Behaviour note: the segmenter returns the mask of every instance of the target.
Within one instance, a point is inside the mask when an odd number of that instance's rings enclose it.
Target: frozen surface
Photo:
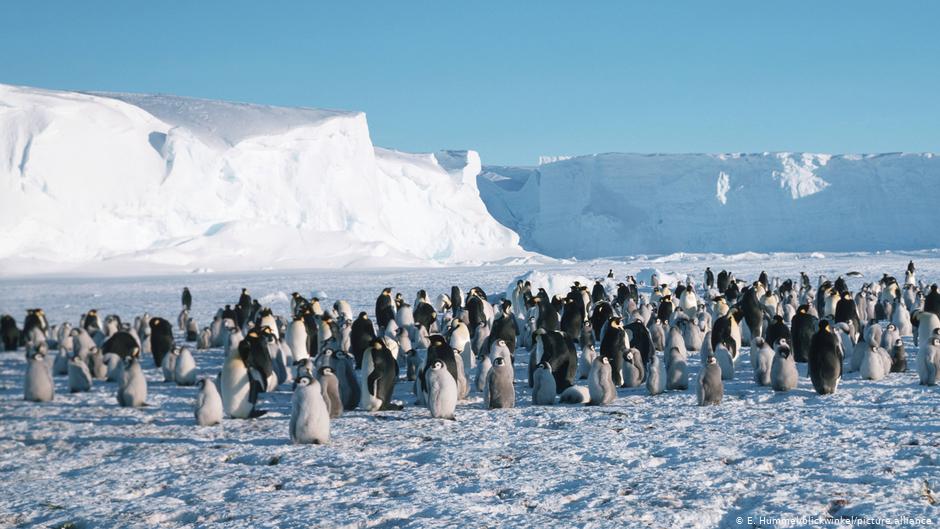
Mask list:
[[[458,405],[456,422],[432,420],[425,408],[413,406],[409,384],[399,383],[395,395],[407,404],[403,412],[348,412],[333,422],[330,446],[293,446],[288,442],[289,387],[263,397],[262,407],[272,412],[256,421],[225,420],[223,427],[197,428],[190,413],[195,390],[162,383],[158,371],[145,363],[151,391],[146,409],[122,409],[115,404],[113,384],[96,382],[92,393],[68,394],[64,377],[57,378],[55,402],[39,405],[22,401],[23,351],[0,354],[0,474],[6,487],[0,498],[0,526],[151,527],[417,527],[544,526],[631,527],[739,527],[737,516],[817,516],[833,510],[844,516],[923,516],[940,524],[940,511],[928,502],[928,488],[940,484],[940,388],[917,386],[916,373],[892,374],[880,382],[861,381],[857,373],[847,375],[834,396],[818,397],[805,376],[796,390],[782,395],[753,385],[747,349],[719,407],[697,408],[693,390],[648,397],[645,389],[623,390],[611,406],[531,407],[524,353],[517,355],[517,409],[486,412],[477,393]],[[477,285],[494,295],[532,267],[509,266],[392,271],[279,272],[108,279],[44,278],[0,281],[0,311],[22,316],[25,307],[43,306],[52,322],[72,320],[89,308],[130,318],[144,310],[176,320],[182,285],[193,291],[195,316],[202,326],[219,304],[234,302],[242,285],[283,313],[290,291],[316,292],[329,302],[341,296],[369,313],[380,288],[391,285],[411,300],[419,287],[433,296],[457,284],[466,290]],[[915,259],[920,280],[940,281],[940,252],[915,252],[879,254],[797,254],[683,255],[538,267],[529,277],[552,286],[560,278],[602,278],[611,267],[618,277],[657,269],[663,276],[700,279],[705,266],[730,269],[743,279],[754,279],[759,271],[790,277],[859,271],[864,277],[848,279],[851,289],[888,271],[900,277],[909,257]],[[212,375],[220,368],[221,351],[196,352],[200,375]],[[693,377],[698,369],[698,356],[690,355]],[[917,351],[908,340],[909,366]]]
[[[858,251],[907,250],[940,247],[940,231],[934,228],[934,190],[940,186],[940,159],[932,154],[901,153],[868,155],[838,155],[799,153],[723,154],[637,154],[607,153],[559,160],[533,167],[485,167],[478,179],[480,192],[492,216],[519,234],[524,248],[556,258],[591,258],[690,251],[730,253],[748,251]]]

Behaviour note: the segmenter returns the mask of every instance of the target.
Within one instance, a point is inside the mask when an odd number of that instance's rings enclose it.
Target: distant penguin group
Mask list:
[[[98,391],[96,384],[116,383],[116,401],[122,407],[148,406],[148,370],[155,368],[165,382],[194,392],[193,418],[200,427],[214,427],[226,420],[259,418],[267,394],[291,391],[288,439],[297,444],[330,444],[332,422],[357,409],[367,414],[402,410],[409,392],[431,418],[456,422],[467,405],[497,410],[517,407],[516,363],[520,361],[520,384],[534,406],[576,405],[612,406],[621,394],[695,394],[688,401],[721,412],[725,394],[738,396],[742,382],[761,391],[785,393],[805,384],[823,397],[837,392],[845,377],[872,384],[889,377],[908,377],[908,346],[918,350],[912,359],[918,383],[935,387],[940,377],[940,288],[918,282],[911,262],[902,285],[890,275],[849,288],[856,276],[819,279],[815,287],[805,273],[797,280],[776,278],[762,272],[755,282],[745,282],[729,271],[706,268],[702,286],[689,276],[668,282],[654,274],[648,286],[629,276],[617,284],[612,271],[589,286],[576,282],[553,294],[520,278],[501,296],[488,296],[479,285],[466,290],[456,286],[434,298],[421,289],[411,305],[391,288],[383,288],[374,302],[374,313],[354,312],[352,303],[339,299],[329,304],[293,292],[288,312],[279,314],[242,290],[234,305],[223,305],[201,331],[195,324],[191,291],[184,287],[176,327],[165,318],[145,313],[129,321],[90,309],[73,324],[50,326],[42,309],[28,309],[22,330],[14,317],[0,314],[0,335],[5,351],[26,347],[24,399],[35,403],[55,400],[55,376],[66,376],[68,394]],[[222,350],[222,363],[207,377],[206,349]],[[750,371],[742,377],[741,358],[749,358]],[[810,381],[801,380],[800,363]]]

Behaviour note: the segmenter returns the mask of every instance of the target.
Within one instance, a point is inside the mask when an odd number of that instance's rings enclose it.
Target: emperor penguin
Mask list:
[[[611,366],[607,357],[600,356],[596,358],[592,361],[591,368],[588,378],[588,388],[591,405],[604,405],[609,404],[616,399],[617,393],[612,378]]]
[[[712,355],[721,372],[721,380],[733,380],[734,376],[734,361],[731,353],[725,345],[724,343],[719,343],[715,349]]]
[[[74,356],[69,360],[68,369],[68,377],[69,389],[71,393],[83,392],[87,392],[91,390],[92,382],[92,377],[90,371],[86,362],[78,356]]]
[[[556,383],[552,371],[552,367],[548,362],[542,361],[537,366],[533,376],[533,386],[532,399],[534,405],[555,405]]]
[[[645,374],[640,351],[635,348],[630,348],[627,352],[623,363],[622,372],[623,387],[630,388],[635,388],[642,385]]]
[[[794,356],[789,345],[785,339],[780,339],[774,347],[775,353],[771,369],[771,386],[774,391],[783,392],[789,391],[797,387],[799,377]]]
[[[360,408],[366,411],[393,410],[403,409],[400,405],[392,403],[391,399],[398,374],[398,369],[396,360],[382,339],[377,338],[372,340],[371,345],[363,350],[360,395]]]
[[[103,355],[98,347],[94,347],[87,358],[87,363],[91,374],[94,379],[101,380],[107,380],[108,368],[104,361]]]
[[[820,320],[818,332],[813,335],[810,346],[808,362],[808,369],[814,388],[818,394],[823,395],[835,393],[842,373],[842,365],[843,359],[838,346],[837,340],[827,320]]]
[[[723,392],[722,371],[715,356],[709,356],[705,365],[701,369],[697,391],[698,405],[700,406],[720,404],[723,397]]]
[[[427,405],[432,417],[451,420],[455,419],[454,413],[457,401],[457,382],[446,368],[442,360],[435,360],[426,375],[428,380],[428,390]]]
[[[304,376],[299,379],[291,401],[291,414],[289,424],[289,432],[291,441],[296,444],[327,444],[330,439],[330,422],[329,411],[323,398],[319,382],[311,376]]]
[[[929,344],[934,334],[934,330],[940,327],[940,317],[931,312],[925,311],[915,312],[914,317],[918,324],[918,331],[916,336],[915,345],[919,346]]]
[[[688,363],[686,355],[677,347],[672,347],[668,352],[666,358],[666,369],[667,373],[666,382],[666,390],[688,390]]]
[[[876,344],[870,344],[864,356],[859,370],[862,378],[874,381],[882,380],[891,371],[891,360],[890,356],[885,349]]]
[[[305,324],[302,317],[295,317],[288,326],[287,337],[287,341],[291,351],[293,362],[298,362],[310,357],[307,346],[308,336]]]
[[[343,351],[337,351],[335,354],[335,361],[333,365],[339,385],[339,390],[344,410],[355,410],[361,399],[360,391],[361,387],[355,368],[355,360],[353,356]]]
[[[147,394],[147,383],[139,361],[139,351],[135,351],[132,355],[124,359],[122,375],[116,397],[120,406],[127,407],[140,407],[145,405]]]
[[[196,382],[197,367],[191,352],[188,347],[181,347],[175,364],[174,379],[178,386],[193,386]]]
[[[514,407],[515,401],[514,376],[513,368],[505,358],[501,356],[496,356],[493,361],[493,365],[487,376],[486,386],[484,391],[485,395],[484,400],[488,409],[510,408]]]
[[[667,376],[664,364],[656,352],[652,352],[647,370],[646,387],[650,395],[656,395],[664,393]]]
[[[892,362],[890,372],[907,372],[907,355],[902,339],[897,339],[891,350],[891,354]]]
[[[929,341],[925,341],[919,349],[917,359],[917,368],[920,385],[932,386],[938,384],[938,373],[940,373],[940,336],[934,335]]]
[[[257,397],[252,390],[248,367],[241,353],[242,349],[241,344],[242,340],[240,332],[235,332],[230,335],[229,346],[222,367],[220,381],[220,391],[225,413],[232,418],[249,418],[254,410],[254,403],[252,399]]]
[[[195,384],[198,392],[194,408],[194,414],[197,424],[201,426],[209,426],[221,424],[223,416],[223,407],[221,397],[215,384],[211,378],[207,377],[201,379]]]
[[[340,417],[343,411],[343,404],[339,389],[339,382],[332,367],[328,366],[321,366],[318,371],[318,380],[320,384],[324,399],[328,405],[330,418],[332,419]]]
[[[48,402],[54,400],[54,386],[53,379],[46,361],[46,356],[43,343],[33,354],[29,356],[24,385],[24,399],[28,401],[39,402]]]
[[[175,366],[180,354],[180,348],[175,345],[167,354],[163,356],[161,367],[164,378],[164,382],[174,382],[175,372]]]
[[[751,360],[753,369],[754,379],[757,384],[761,386],[769,386],[771,383],[771,372],[774,356],[774,351],[763,338],[757,337],[753,339],[751,347]]]
[[[593,343],[581,346],[581,354],[579,358],[577,374],[576,378],[580,380],[587,379],[591,370],[594,360],[597,356]],[[582,334],[582,337],[592,335],[588,332],[586,332]]]

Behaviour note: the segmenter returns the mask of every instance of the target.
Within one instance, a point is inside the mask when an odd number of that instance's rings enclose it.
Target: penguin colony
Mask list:
[[[368,412],[401,410],[405,404],[392,398],[396,383],[405,382],[413,391],[415,405],[426,407],[430,417],[458,421],[459,405],[475,392],[487,409],[514,408],[517,384],[529,386],[532,405],[577,404],[603,406],[617,400],[617,388],[645,388],[650,397],[669,391],[693,392],[698,406],[721,405],[725,383],[742,370],[752,372],[743,377],[776,392],[789,392],[802,383],[798,364],[806,364],[803,384],[822,395],[835,393],[844,374],[857,372],[860,379],[876,381],[909,368],[903,338],[912,338],[917,351],[914,361],[919,384],[935,387],[940,379],[940,290],[917,281],[914,263],[910,262],[903,283],[888,274],[852,293],[843,278],[818,277],[815,287],[804,273],[798,280],[770,278],[764,272],[750,284],[723,270],[716,275],[708,268],[701,286],[690,277],[673,288],[653,276],[649,294],[639,292],[645,285],[629,275],[610,292],[612,273],[592,286],[574,283],[563,298],[519,280],[509,298],[493,299],[477,286],[465,293],[458,287],[433,299],[422,289],[412,304],[386,287],[375,300],[374,321],[366,311],[354,314],[349,303],[340,299],[325,309],[318,299],[292,294],[289,315],[274,314],[243,289],[236,303],[219,308],[211,324],[201,329],[191,317],[192,293],[184,288],[176,335],[169,320],[144,314],[127,323],[115,314],[102,319],[95,309],[81,315],[77,324],[50,325],[42,309],[28,309],[22,328],[9,314],[0,317],[0,337],[5,350],[26,349],[24,399],[40,403],[54,400],[54,376],[67,376],[69,392],[88,392],[94,384],[113,382],[119,406],[147,406],[146,369],[161,369],[165,383],[194,388],[194,417],[198,426],[220,425],[224,419],[249,419],[263,415],[258,396],[286,385],[293,389],[288,437],[294,443],[328,444],[331,421],[356,408]],[[196,378],[200,350],[222,347],[225,357],[216,377]],[[514,364],[527,358],[528,380],[515,380]],[[701,363],[696,373],[690,372],[688,355],[698,353]],[[750,347],[750,366],[739,363],[743,346]]]

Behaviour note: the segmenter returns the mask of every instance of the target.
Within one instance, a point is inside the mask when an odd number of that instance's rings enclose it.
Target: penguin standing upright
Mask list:
[[[215,384],[211,378],[206,377],[199,380],[196,385],[198,393],[194,408],[194,414],[197,424],[201,426],[209,426],[221,424],[223,416],[223,407],[221,397]]]
[[[547,362],[542,361],[538,365],[533,376],[533,384],[532,401],[534,405],[555,405],[556,389],[555,379],[552,374],[552,366]]]
[[[323,395],[329,409],[329,415],[331,419],[340,417],[343,411],[343,404],[339,389],[339,382],[331,366],[321,366],[318,371],[318,377]]]
[[[841,377],[843,356],[839,349],[837,340],[827,320],[820,320],[819,329],[814,335],[811,341],[808,362],[808,369],[814,388],[818,394],[823,395],[834,393]]]
[[[354,357],[356,361],[356,369],[360,369],[362,366],[364,352],[369,348],[376,336],[375,330],[372,322],[368,317],[367,313],[363,311],[358,316],[352,323],[350,334],[350,342],[349,351]]]
[[[248,353],[248,349],[241,346],[244,341],[238,334],[233,334],[230,338],[230,342],[222,367],[220,381],[220,391],[225,413],[232,418],[249,418],[254,410],[254,405],[258,394],[253,390],[245,357]]]
[[[619,387],[623,385],[623,362],[629,347],[627,337],[620,318],[615,316],[608,322],[601,341],[601,345],[600,354],[608,359],[611,367],[613,381],[615,386]]]
[[[164,356],[160,366],[164,377],[164,382],[173,382],[175,377],[175,366],[179,355],[180,347],[174,347]]]
[[[289,424],[289,433],[291,441],[296,444],[327,444],[330,439],[330,418],[326,403],[323,398],[319,382],[313,377],[306,375],[299,379],[291,401],[291,414]]]
[[[665,356],[666,360],[666,369],[667,373],[666,382],[666,390],[684,390],[688,389],[688,364],[686,355],[677,347],[671,347]]]
[[[197,367],[191,352],[188,347],[181,347],[175,366],[174,377],[175,382],[180,386],[193,386],[196,382]]]
[[[774,352],[770,345],[763,339],[758,337],[753,340],[751,348],[751,360],[753,369],[754,379],[757,384],[763,386],[768,386],[771,382],[771,371],[773,363]],[[777,341],[782,339],[778,337]]]
[[[919,349],[917,359],[917,368],[920,385],[932,386],[938,384],[938,375],[940,375],[940,337],[934,335],[930,340],[922,344]]]
[[[155,366],[159,367],[163,365],[164,356],[168,354],[173,347],[173,338],[172,325],[166,319],[160,318],[152,318],[149,323],[150,333],[150,346],[154,361]]]
[[[485,391],[485,398],[486,404],[489,409],[507,408],[513,408],[515,403],[514,377],[513,368],[504,356],[496,356],[493,361],[493,365],[487,376]]]
[[[46,355],[44,350],[45,344],[40,344],[37,350],[27,357],[28,364],[25,376],[24,389],[24,399],[28,401],[39,402],[48,402],[54,400],[54,383],[46,361]]]
[[[793,355],[796,362],[807,362],[812,339],[819,321],[818,318],[809,313],[809,305],[804,304],[797,308],[797,312],[793,317],[791,323],[791,335],[793,342]]]
[[[360,406],[364,411],[401,410],[401,405],[392,403],[391,399],[398,374],[398,368],[396,360],[382,339],[374,339],[370,347],[363,351]]]
[[[906,357],[907,355],[902,339],[897,339],[894,344],[891,351],[891,356],[892,362],[890,372],[906,372],[907,368],[907,361]]]
[[[650,395],[657,395],[663,393],[665,390],[667,375],[663,361],[660,359],[658,354],[654,352],[651,357],[647,372],[646,387]]]
[[[147,394],[147,384],[146,379],[140,365],[139,357],[136,353],[124,359],[124,365],[120,382],[117,394],[117,400],[120,406],[127,407],[140,407],[145,405]]]
[[[435,360],[427,374],[428,382],[428,389],[427,406],[432,417],[453,420],[455,419],[454,414],[458,396],[457,383],[441,360]]]
[[[384,331],[389,322],[395,319],[396,312],[394,303],[391,294],[391,288],[384,288],[376,300],[375,305],[375,312],[376,322],[380,331]]]
[[[698,406],[712,405],[716,405],[720,404],[723,397],[723,391],[722,372],[714,355],[708,357],[706,364],[701,370],[697,392]]]
[[[68,379],[69,389],[71,393],[83,392],[87,392],[91,390],[92,382],[92,377],[90,371],[86,362],[78,356],[74,356],[69,360],[68,367]]]
[[[777,344],[774,346],[775,352],[771,370],[771,386],[774,391],[783,392],[789,391],[797,387],[799,374],[797,370],[794,356],[788,343],[784,340],[778,340]]]
[[[604,405],[609,404],[615,400],[617,396],[617,392],[612,379],[612,369],[608,359],[606,357],[600,356],[593,360],[588,378],[589,404],[594,405]]]
[[[181,301],[182,306],[187,310],[191,310],[192,302],[192,296],[190,291],[188,287],[184,287],[182,292]]]

